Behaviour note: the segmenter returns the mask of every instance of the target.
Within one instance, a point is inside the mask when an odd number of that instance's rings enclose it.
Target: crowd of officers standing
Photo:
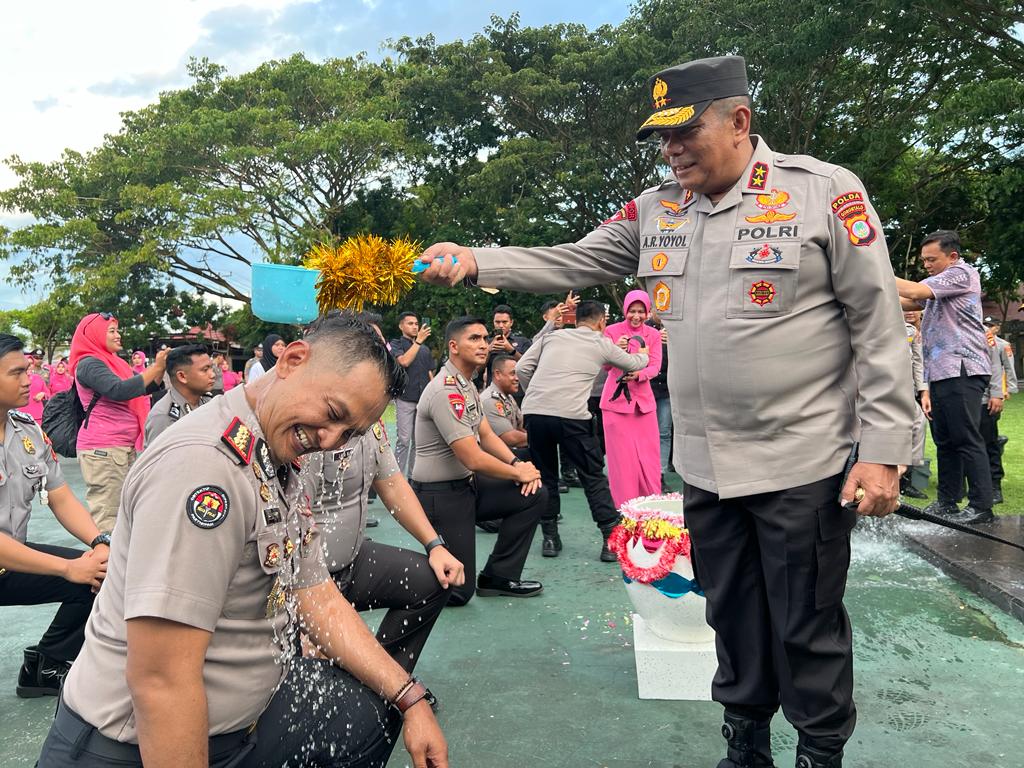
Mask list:
[[[636,372],[648,365],[648,350],[632,352],[606,338],[607,307],[570,294],[543,307],[545,325],[532,340],[515,333],[511,308],[499,305],[490,321],[460,316],[445,324],[441,366],[424,346],[433,329],[412,312],[399,316],[399,338],[386,342],[379,316],[330,313],[293,342],[269,338],[245,385],[210,400],[220,369],[200,345],[174,349],[164,358],[167,391],[145,421],[145,448],[124,483],[112,539],[67,488],[59,463],[35,421],[19,411],[29,396],[26,359],[18,339],[0,335],[0,407],[4,466],[0,489],[11,513],[0,519],[0,604],[62,603],[41,641],[26,651],[18,695],[62,694],[39,766],[281,765],[287,762],[384,766],[400,731],[417,766],[447,766],[447,747],[433,714],[435,697],[412,673],[441,610],[480,596],[532,597],[544,586],[522,576],[538,526],[543,557],[560,556],[560,500],[567,474],[581,485],[603,543],[599,558],[614,561],[606,540],[618,518],[609,490],[595,400],[604,372]],[[852,632],[842,602],[855,514],[886,515],[897,500],[897,466],[921,464],[922,418],[935,418],[935,378],[929,378],[929,337],[911,313],[901,330],[892,272],[876,215],[855,175],[811,158],[777,154],[751,133],[745,66],[736,56],[674,66],[651,79],[654,111],[637,138],[656,137],[674,176],[635,199],[577,244],[546,248],[472,249],[446,242],[426,250],[428,283],[469,283],[534,291],[566,290],[634,275],[644,277],[672,350],[671,385],[659,389],[677,433],[660,418],[663,471],[670,451],[680,472],[698,579],[706,592],[720,656],[712,694],[724,706],[727,755],[719,767],[771,766],[770,721],[780,706],[798,731],[798,768],[838,768],[854,726]],[[984,378],[970,418],[951,418],[945,426],[984,434],[996,486],[998,406],[1016,384],[993,371],[1013,372],[997,327],[985,342]],[[36,493],[87,552],[26,543],[27,520]],[[908,312],[962,294],[973,278],[968,269],[962,281],[896,281]],[[423,551],[377,544],[364,536],[374,493]],[[495,544],[477,571],[477,524],[496,533]],[[378,607],[388,610],[374,638],[356,612]],[[398,443],[393,451],[380,415],[395,400]],[[848,477],[841,473],[859,437],[859,457]],[[934,240],[952,265],[950,239],[942,234]]]

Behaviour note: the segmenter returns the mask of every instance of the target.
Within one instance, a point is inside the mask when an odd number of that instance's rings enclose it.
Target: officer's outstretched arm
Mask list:
[[[365,685],[392,702],[411,677],[381,646],[349,602],[343,597],[333,580],[329,579],[316,586],[296,591],[300,618],[313,643],[332,661],[351,673]],[[447,744],[428,703],[423,700],[406,710],[404,731],[406,746],[416,766],[448,767]]]
[[[125,677],[131,696],[136,718],[141,756],[146,768],[199,768],[208,766],[208,713],[203,674],[204,660],[212,633],[202,629],[161,618],[139,617],[127,620],[127,660]]]

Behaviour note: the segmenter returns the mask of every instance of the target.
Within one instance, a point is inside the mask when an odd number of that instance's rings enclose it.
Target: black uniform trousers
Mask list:
[[[1000,486],[1005,473],[1002,462],[1002,447],[998,441],[999,436],[998,425],[1001,413],[989,414],[988,403],[986,399],[981,405],[979,425],[979,430],[985,445],[989,468],[993,489]]]
[[[402,727],[401,714],[347,672],[327,661],[295,657],[284,681],[253,728],[210,738],[209,765],[213,768],[279,768],[284,765],[344,768],[385,768]],[[115,741],[104,736],[61,702],[37,764],[38,768],[108,768],[112,766],[143,766],[138,746]]]
[[[969,376],[961,369],[961,376],[929,382],[932,405],[931,433],[935,444],[938,463],[937,497],[940,502],[956,505],[962,498],[965,478],[968,486],[968,499],[971,506],[979,510],[992,510],[992,480],[988,456],[980,429],[981,411],[979,406],[990,380],[990,376],[982,375]]]
[[[781,705],[786,718],[798,730],[800,742],[832,754],[840,751],[854,730],[852,630],[842,602],[850,559],[850,533],[856,523],[856,511],[843,509],[838,502],[841,475],[783,491],[726,499],[684,483],[684,509],[691,540],[697,579],[706,594],[708,623],[716,630],[718,665],[711,694],[729,713],[758,720],[770,718]]]
[[[433,627],[451,593],[450,589],[444,589],[438,581],[424,554],[366,540],[362,545],[355,559],[349,566],[331,574],[341,592],[358,611],[388,608],[378,628],[376,636],[382,647],[408,672],[412,672]]]
[[[94,596],[89,585],[73,583],[57,576],[8,572],[0,578],[0,605],[36,605],[57,602],[61,603],[49,627],[37,644],[38,651],[48,658],[56,661],[71,662],[76,658],[84,642],[85,625],[92,607]],[[84,553],[70,548],[43,544],[25,543],[31,549],[67,559],[76,559]]]
[[[451,553],[464,564],[467,576],[465,585],[451,588],[450,606],[462,606],[469,602],[475,592],[473,573],[476,566],[476,539],[475,522],[502,519],[495,545],[481,573],[499,579],[520,580],[537,525],[547,505],[547,491],[542,487],[534,494],[524,497],[514,481],[496,479],[480,474],[474,477],[456,481],[432,483],[410,482],[426,514],[437,532],[444,538]]]
[[[541,474],[542,482],[548,494],[547,505],[543,518],[547,522],[556,521],[560,510],[560,495],[558,491],[559,451],[575,466],[595,523],[603,530],[612,528],[618,520],[607,479],[603,472],[604,463],[592,420],[576,420],[547,415],[530,414],[524,417],[531,457]]]

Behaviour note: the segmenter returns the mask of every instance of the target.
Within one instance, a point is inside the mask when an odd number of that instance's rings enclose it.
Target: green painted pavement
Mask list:
[[[464,768],[699,768],[715,766],[723,753],[719,706],[708,702],[641,701],[637,699],[629,606],[617,567],[597,561],[600,543],[581,491],[575,489],[563,499],[565,550],[559,559],[541,559],[537,538],[524,576],[544,581],[545,594],[529,600],[475,598],[466,608],[446,610],[435,629],[417,671],[443,702],[439,718],[449,740],[453,767]],[[1024,743],[1019,714],[1024,710],[1024,626],[961,587],[883,533],[887,522],[865,521],[856,532],[847,604],[855,626],[858,727],[847,749],[847,765],[859,768],[1019,766]],[[32,766],[54,710],[54,699],[18,700],[13,692],[22,648],[35,642],[52,616],[54,607],[0,608],[5,631],[0,638],[0,762],[6,768]],[[32,541],[68,543],[68,538],[47,510],[37,510],[29,529]],[[796,734],[779,714],[773,739],[779,766],[792,766]],[[410,540],[376,503],[373,507],[383,524],[369,533],[377,540],[397,545]],[[63,462],[73,489],[83,491],[75,462]],[[388,768],[411,765],[403,748],[398,746]],[[482,532],[478,538],[481,563],[494,540]]]

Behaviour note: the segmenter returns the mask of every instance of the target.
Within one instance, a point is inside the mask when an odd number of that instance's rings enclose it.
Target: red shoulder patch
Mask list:
[[[251,461],[255,439],[252,432],[239,417],[235,417],[222,435],[222,440],[238,458],[241,465],[248,465]]]
[[[638,217],[638,210],[635,200],[631,200],[623,207],[611,217],[601,223],[606,224],[624,220],[635,221]]]

